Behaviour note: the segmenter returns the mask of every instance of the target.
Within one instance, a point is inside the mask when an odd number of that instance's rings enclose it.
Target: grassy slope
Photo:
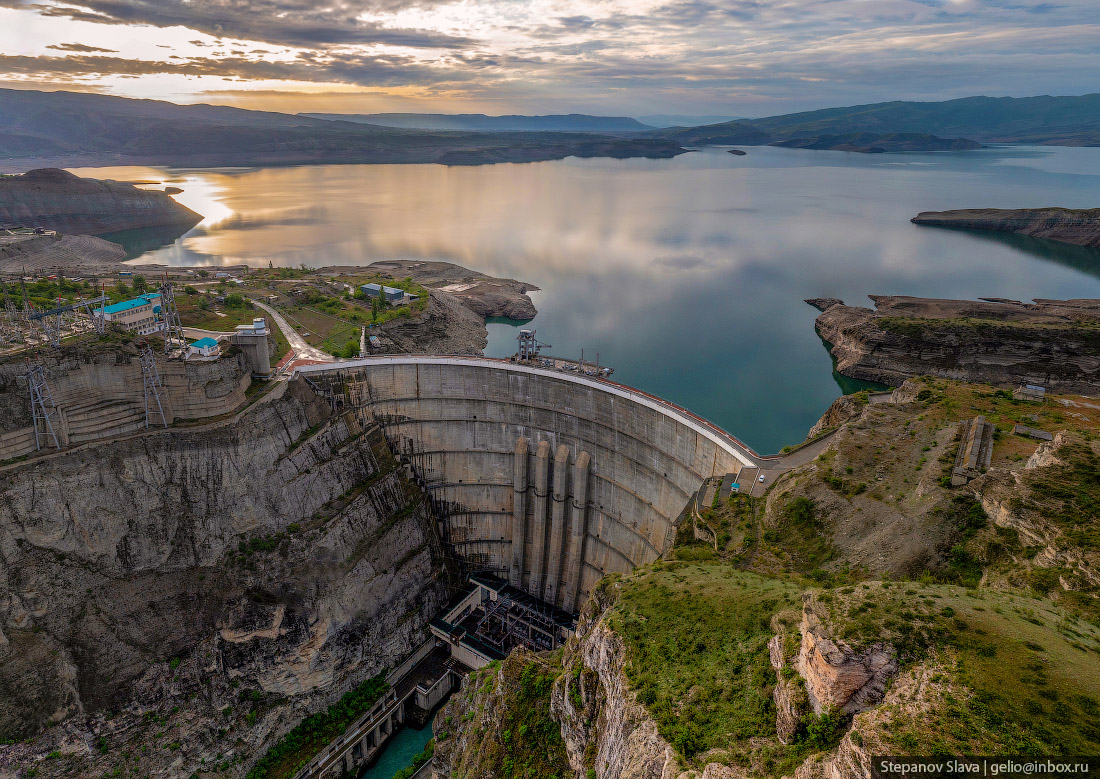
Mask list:
[[[780,744],[776,736],[776,715],[770,692],[776,678],[769,661],[767,643],[773,634],[772,618],[783,611],[790,624],[796,624],[799,587],[788,582],[739,571],[726,562],[657,563],[620,580],[620,596],[610,615],[610,624],[622,637],[626,645],[629,681],[656,721],[661,734],[688,761],[714,749],[723,749],[727,760],[769,775],[778,775],[795,767],[807,750]]]
[[[923,717],[891,717],[887,741],[902,754],[1097,754],[1100,749],[1100,732],[1094,718],[1100,707],[1100,629],[1042,600],[1008,593],[935,584],[866,582],[817,594],[816,601],[827,614],[833,631],[856,648],[885,639],[898,649],[903,663],[914,664],[935,658],[958,691]]]

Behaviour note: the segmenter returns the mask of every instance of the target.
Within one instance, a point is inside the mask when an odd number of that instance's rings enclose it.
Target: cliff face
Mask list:
[[[1032,383],[1067,392],[1095,393],[1100,386],[1100,342],[1095,325],[1100,324],[1100,300],[1040,301],[1031,304],[1005,300],[959,301],[871,295],[877,310],[848,306],[832,300],[815,301],[824,311],[816,320],[817,332],[829,343],[839,372],[847,376],[897,386],[910,377],[926,375],[968,382],[1008,385]]]
[[[61,169],[46,168],[29,171],[22,176],[0,177],[0,223],[42,227],[66,233],[100,234],[138,228],[162,226],[193,226],[202,216],[181,205],[163,192],[143,190],[127,183],[81,178]]]
[[[936,212],[922,212],[911,220],[914,224],[962,229],[1006,232],[1091,247],[1100,247],[1100,209],[1089,209],[1042,208],[1038,209],[965,209]]]
[[[230,425],[198,432],[172,430],[8,467],[0,475],[0,738],[23,739],[47,728],[30,744],[0,749],[0,769],[37,764],[41,776],[76,769],[79,775],[101,775],[116,764],[120,751],[171,740],[175,747],[150,749],[141,769],[158,776],[184,776],[229,757],[229,775],[240,775],[282,733],[359,682],[393,665],[426,638],[425,624],[445,597],[422,495],[402,478],[377,427],[351,414],[335,415],[306,385],[295,382]],[[54,749],[67,755],[64,761],[39,760]]]

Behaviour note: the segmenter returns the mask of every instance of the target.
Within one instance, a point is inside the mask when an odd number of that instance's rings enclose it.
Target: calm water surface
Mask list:
[[[177,198],[206,217],[199,226],[170,245],[144,252],[141,260],[174,264],[353,265],[393,257],[439,259],[536,284],[537,335],[561,355],[595,355],[616,368],[615,379],[661,395],[712,420],[764,453],[798,441],[841,390],[812,324],[816,313],[803,298],[830,296],[861,306],[869,293],[968,298],[1100,297],[1100,252],[1012,238],[991,238],[909,224],[916,212],[954,207],[1100,206],[1100,149],[1016,147],[941,154],[868,155],[759,147],[740,158],[713,148],[667,160],[581,160],[450,168],[432,165],[322,166],[270,169],[169,170],[142,168],[82,169],[79,174],[172,182],[186,191]],[[506,356],[514,352],[515,326],[496,322],[490,326],[489,355]]]
[[[382,753],[374,764],[361,775],[358,779],[391,779],[398,772],[411,765],[414,758],[423,752],[433,735],[431,723],[419,730],[410,727],[403,727],[384,747]]]

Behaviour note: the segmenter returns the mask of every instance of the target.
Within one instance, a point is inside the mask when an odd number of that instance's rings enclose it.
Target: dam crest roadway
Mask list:
[[[397,455],[413,470],[431,497],[443,540],[470,571],[488,572],[560,609],[576,611],[603,575],[628,572],[663,556],[672,547],[679,522],[704,484],[740,482],[743,492],[763,492],[760,474],[775,475],[814,458],[825,441],[816,442],[785,457],[763,457],[730,434],[686,410],[650,394],[611,381],[492,358],[398,355],[299,366],[293,370],[329,396],[336,409],[369,415],[379,422]]]

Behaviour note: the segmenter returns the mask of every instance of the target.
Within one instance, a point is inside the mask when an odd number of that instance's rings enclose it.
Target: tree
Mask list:
[[[194,286],[186,285],[183,290],[184,294],[189,295],[189,296],[198,294],[198,291]]]
[[[248,306],[248,302],[242,294],[234,292],[225,296],[225,305],[230,308],[244,308]]]
[[[205,270],[199,270],[197,273],[199,277],[203,278],[207,278],[209,276],[209,272]]]

